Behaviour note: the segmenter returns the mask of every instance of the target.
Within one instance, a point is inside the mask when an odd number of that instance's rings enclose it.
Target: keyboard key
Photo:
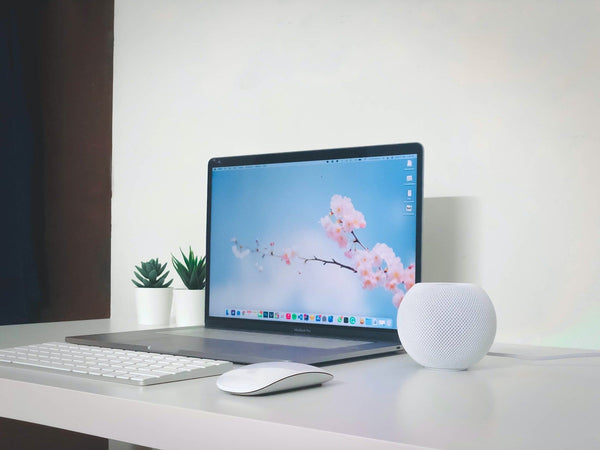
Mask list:
[[[24,361],[20,360],[16,360],[12,362],[18,365],[22,365],[43,368],[50,369],[60,371],[70,372],[72,370],[69,368],[61,365],[55,364],[48,364],[37,362]]]

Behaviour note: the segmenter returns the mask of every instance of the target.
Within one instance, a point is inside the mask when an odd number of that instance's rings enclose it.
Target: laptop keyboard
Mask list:
[[[45,343],[4,349],[0,349],[0,365],[33,369],[105,381],[109,381],[141,386],[219,375],[233,368],[233,363],[225,361],[116,349],[58,342]]]

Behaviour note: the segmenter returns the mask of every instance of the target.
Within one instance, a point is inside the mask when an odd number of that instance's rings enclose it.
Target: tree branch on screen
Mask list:
[[[298,260],[306,264],[312,262],[318,262],[324,265],[334,265],[357,274],[362,284],[362,289],[373,289],[377,287],[382,287],[393,294],[392,301],[397,308],[405,294],[415,283],[415,268],[414,263],[405,268],[399,257],[395,255],[394,250],[384,243],[377,243],[371,250],[363,244],[356,234],[356,230],[366,228],[366,221],[363,214],[355,209],[350,198],[337,194],[331,197],[329,213],[318,221],[328,237],[337,243],[344,252],[344,256],[350,261],[346,264],[342,263],[333,258],[327,259],[315,256],[305,257],[290,248],[281,251],[276,249],[275,241],[266,246],[262,246],[257,239],[253,248],[247,247],[239,243],[236,238],[231,238],[233,254],[241,260],[251,254],[256,254],[262,259],[268,256],[278,258],[287,265],[292,265],[292,260]],[[263,270],[262,265],[257,261],[255,265],[259,271]]]

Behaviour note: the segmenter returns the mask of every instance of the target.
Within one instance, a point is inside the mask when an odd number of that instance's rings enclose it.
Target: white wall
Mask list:
[[[600,349],[600,102],[600,4],[596,1],[389,1],[379,0],[285,1],[115,0],[112,275],[112,316],[134,316],[132,269],[139,260],[157,256],[164,260],[181,245],[204,251],[206,162],[211,156],[417,141],[425,145],[425,197],[436,197],[426,202],[424,278],[444,277],[480,283],[494,300],[498,316],[497,341]],[[452,259],[457,243],[443,238],[448,220],[457,232],[461,254]],[[445,262],[459,264],[453,272]]]

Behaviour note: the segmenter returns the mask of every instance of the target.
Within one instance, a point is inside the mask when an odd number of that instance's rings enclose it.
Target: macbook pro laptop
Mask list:
[[[420,279],[423,152],[420,143],[388,145],[215,158],[208,163],[207,236],[207,277],[205,301],[205,327],[172,328],[68,337],[67,342],[225,360],[240,363],[286,360],[314,364],[397,351],[402,349],[396,329],[397,308],[407,290]]]

